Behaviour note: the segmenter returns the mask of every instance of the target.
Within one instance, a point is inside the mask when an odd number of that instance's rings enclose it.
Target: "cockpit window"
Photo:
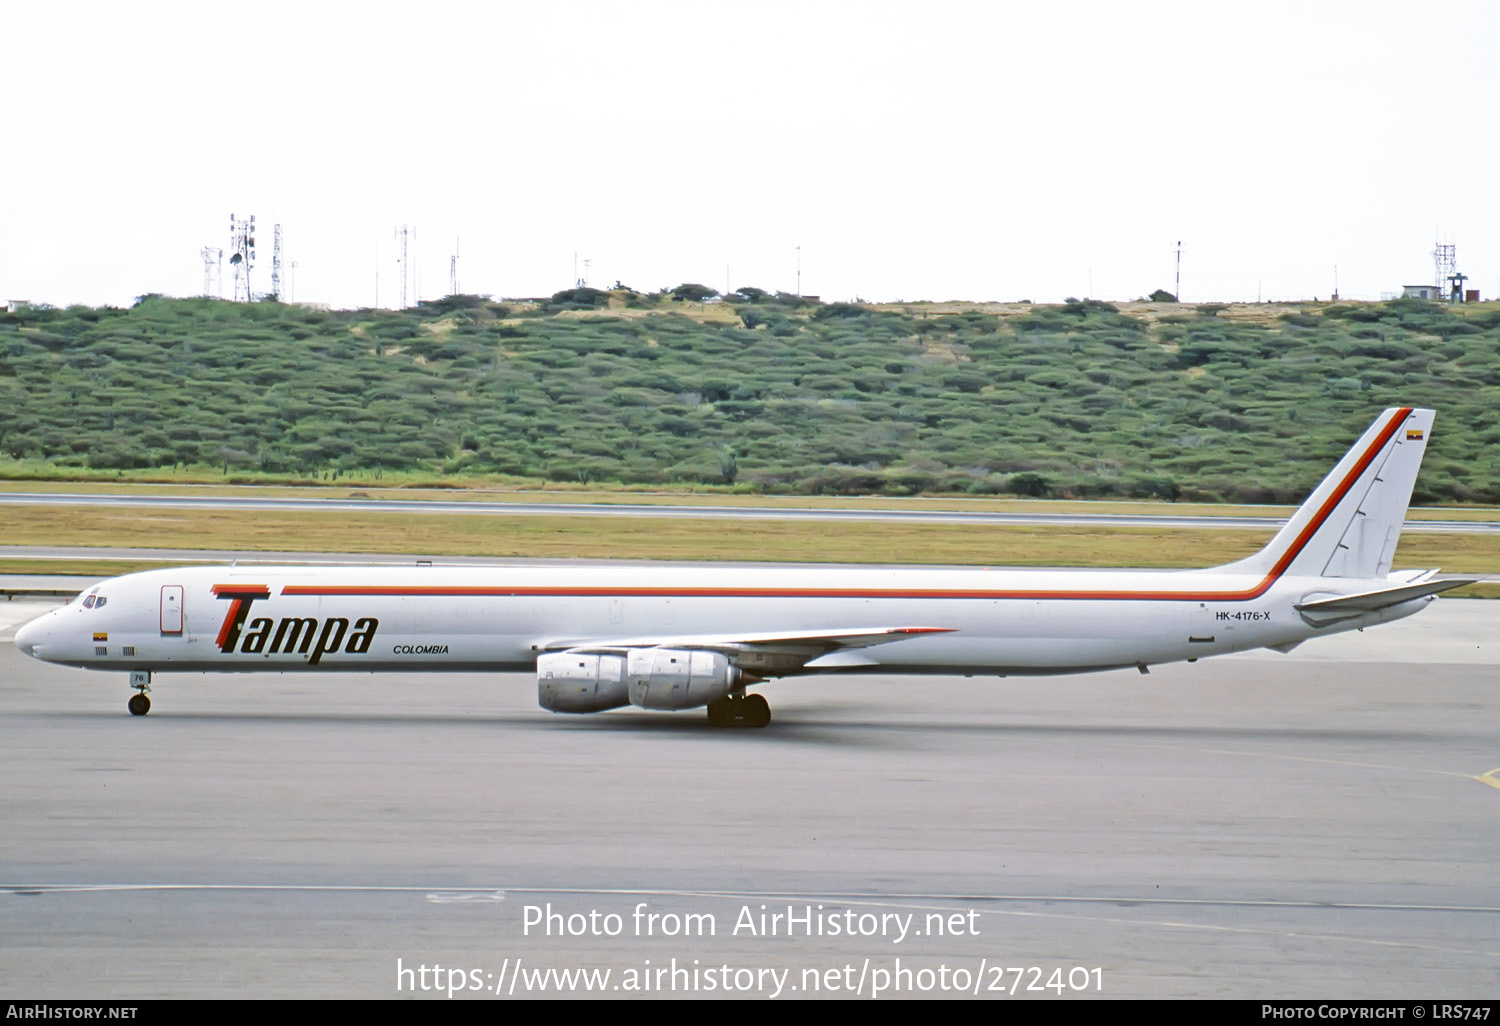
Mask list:
[[[83,600],[82,604],[85,609],[92,609],[96,603],[96,596],[91,594]]]
[[[99,596],[95,603],[95,608],[101,608],[105,606],[107,602],[107,597],[103,596]]]

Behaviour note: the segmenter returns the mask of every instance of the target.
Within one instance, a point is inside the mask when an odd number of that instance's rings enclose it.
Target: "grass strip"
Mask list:
[[[453,555],[504,558],[570,558],[1018,566],[1191,568],[1218,565],[1252,553],[1271,536],[1265,530],[1063,526],[751,521],[687,518],[528,516],[487,517],[435,514],[351,514],[305,511],[170,511],[13,507],[6,510],[5,541],[11,545],[121,547]],[[1398,553],[1397,567],[1440,567],[1447,573],[1500,574],[1500,537],[1482,534],[1407,532]],[[12,572],[95,572],[109,562],[108,573],[123,562],[37,561],[14,556],[0,563]],[[39,563],[71,569],[41,571]]]

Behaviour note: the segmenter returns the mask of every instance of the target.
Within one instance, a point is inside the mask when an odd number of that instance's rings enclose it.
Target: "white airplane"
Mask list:
[[[766,726],[771,714],[763,696],[745,689],[769,678],[824,673],[1046,675],[1148,666],[1262,647],[1286,652],[1309,639],[1404,618],[1468,579],[1436,578],[1436,570],[1391,572],[1392,559],[1434,417],[1431,410],[1401,408],[1384,411],[1263,550],[1226,566],[1189,571],[659,567],[200,567],[151,571],[114,578],[18,630],[14,641],[23,653],[52,663],[130,673],[132,714],[145,715],[155,672],[374,671],[536,671],[541,706],[556,712],[593,712],[631,705],[663,711],[705,707],[713,725]]]

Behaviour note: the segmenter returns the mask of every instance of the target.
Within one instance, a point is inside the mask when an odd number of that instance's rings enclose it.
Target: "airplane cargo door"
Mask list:
[[[161,588],[160,615],[160,631],[164,634],[181,634],[183,630],[183,587],[178,585],[168,585]]]

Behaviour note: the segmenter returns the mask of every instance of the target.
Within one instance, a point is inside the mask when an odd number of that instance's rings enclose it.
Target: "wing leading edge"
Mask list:
[[[801,656],[809,659],[835,652],[864,648],[920,635],[951,632],[956,628],[923,626],[857,628],[827,632],[760,632],[734,636],[712,635],[689,635],[597,640],[560,640],[543,645],[542,651],[599,654],[617,654],[638,649],[663,648],[718,652],[732,658],[762,654]]]

